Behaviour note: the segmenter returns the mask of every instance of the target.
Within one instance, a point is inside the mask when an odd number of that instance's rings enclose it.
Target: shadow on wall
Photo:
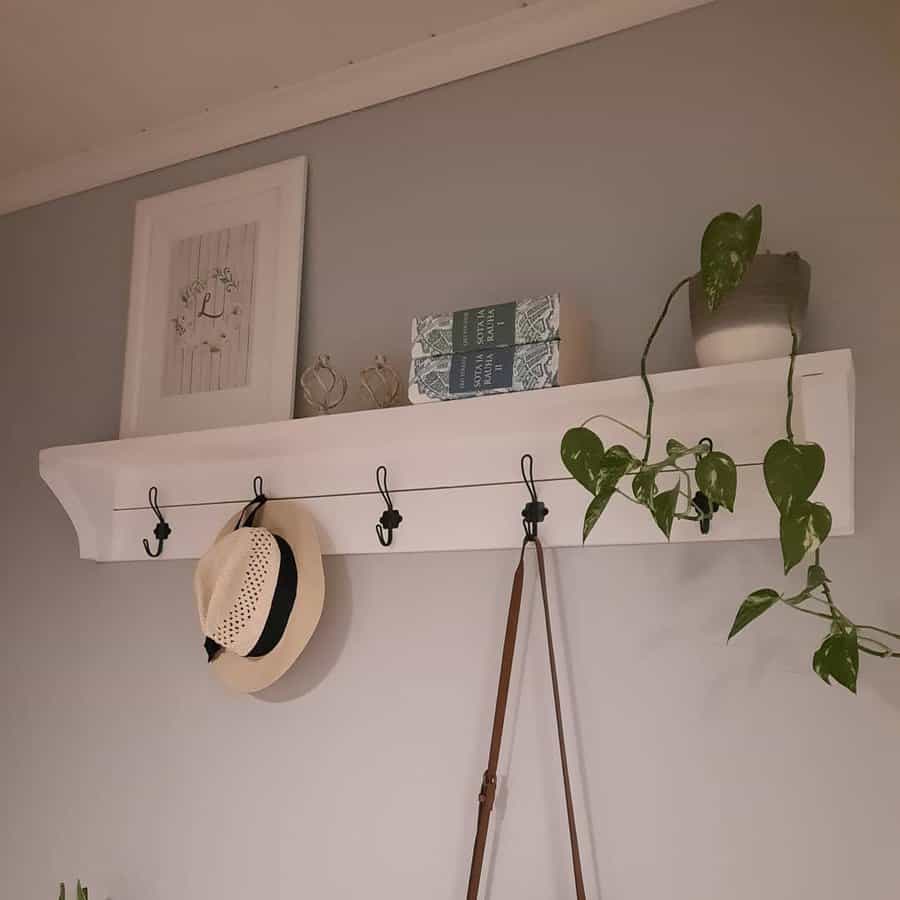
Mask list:
[[[309,644],[285,675],[269,687],[251,696],[270,703],[280,703],[298,699],[315,689],[328,676],[340,657],[348,636],[352,614],[352,596],[346,561],[343,557],[329,557],[324,560],[325,565],[326,593],[322,616],[318,626]]]

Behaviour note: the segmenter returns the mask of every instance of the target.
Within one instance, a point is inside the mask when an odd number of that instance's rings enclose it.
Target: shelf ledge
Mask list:
[[[551,511],[540,532],[545,546],[578,546],[588,494],[562,468],[558,446],[565,430],[600,412],[638,427],[645,419],[645,395],[639,378],[633,377],[554,389],[246,426],[45,449],[40,452],[40,474],[62,504],[76,529],[81,557],[100,561],[145,560],[141,539],[151,533],[155,520],[146,500],[149,486],[158,485],[160,504],[173,530],[160,560],[200,557],[226,519],[249,500],[254,476],[262,475],[268,497],[303,503],[315,517],[325,554],[349,554],[510,548],[519,545],[522,535],[520,512],[527,497],[518,469],[523,452],[533,454],[539,494]],[[706,537],[692,523],[676,522],[671,541],[777,538],[777,516],[766,493],[761,468],[765,449],[783,433],[787,360],[779,359],[651,375],[655,397],[655,456],[670,436],[689,444],[707,435],[739,465],[736,513],[721,512]],[[849,349],[798,356],[795,425],[797,440],[814,440],[825,448],[828,466],[815,496],[832,509],[834,536],[853,533],[854,373]],[[660,543],[666,540],[644,510],[616,496],[587,542],[592,545]],[[384,505],[374,481],[377,466],[387,466],[392,496],[404,519],[389,550],[380,546],[374,529]],[[608,419],[590,423],[605,443],[623,443],[640,456],[640,440]]]

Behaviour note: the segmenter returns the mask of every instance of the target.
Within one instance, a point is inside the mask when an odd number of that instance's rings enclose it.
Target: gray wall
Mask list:
[[[404,364],[411,314],[558,288],[593,311],[596,377],[636,373],[638,348],[667,288],[695,263],[700,228],[715,211],[764,203],[764,246],[801,250],[813,265],[814,285],[806,350],[852,346],[858,369],[857,535],[830,543],[826,557],[845,605],[862,619],[900,626],[895,566],[898,331],[900,41],[892,2],[725,2],[429,92],[0,219],[0,265],[5,332],[0,404],[4,424],[0,686],[0,867],[4,898],[50,898],[58,879],[87,878],[100,898],[460,897],[463,891],[512,553],[330,558],[328,610],[316,642],[270,701],[229,699],[207,676],[190,591],[191,563],[97,565],[77,560],[74,531],[36,472],[39,447],[116,437],[119,412],[133,210],[136,199],[297,154],[311,159],[300,351],[304,365],[325,349],[351,374],[380,350]],[[553,580],[560,599],[567,702],[576,714],[577,784],[591,894],[613,900],[893,897],[900,826],[900,665],[864,661],[860,697],[825,687],[808,669],[819,628],[776,610],[727,650],[722,641],[742,592],[779,579],[777,546],[763,544],[614,548],[553,553]],[[549,703],[537,619],[527,614],[530,634],[508,747],[508,785],[489,880],[494,898],[570,896]],[[668,324],[653,363],[660,369],[693,364],[684,308]]]

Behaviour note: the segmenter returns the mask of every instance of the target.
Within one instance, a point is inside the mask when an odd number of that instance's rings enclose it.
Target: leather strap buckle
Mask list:
[[[487,805],[488,810],[492,809],[496,790],[497,780],[495,775],[486,770],[484,773],[478,798],[479,805]]]

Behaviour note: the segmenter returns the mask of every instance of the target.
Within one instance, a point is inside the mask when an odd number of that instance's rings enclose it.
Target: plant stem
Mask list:
[[[623,497],[627,500],[639,506],[643,506],[643,504],[639,501],[618,488],[616,488],[615,492]]]
[[[698,452],[706,449],[705,445],[699,444],[690,448],[686,448],[686,452],[680,454],[676,457],[669,458],[669,456],[657,463],[652,463],[644,462],[643,465],[650,468],[657,467],[660,472],[678,471],[689,474],[693,470],[678,464],[678,459],[696,456]]]
[[[841,618],[846,619],[842,612],[834,603],[831,593],[830,584],[826,581],[822,586],[826,601],[831,613],[832,618]],[[814,564],[821,569],[821,546],[816,548],[814,556]],[[790,406],[789,404],[788,421],[790,423]]]
[[[894,652],[880,652],[858,644],[858,648],[861,652],[881,658],[900,658],[900,653]]]
[[[646,439],[646,435],[644,433],[622,421],[614,417],[603,414],[597,414],[590,417],[582,423],[581,427],[583,428],[596,419],[601,418],[608,420],[617,424],[638,436],[640,439]]]
[[[641,359],[641,378],[644,385],[648,400],[647,424],[645,430],[645,447],[642,462],[646,464],[649,458],[652,435],[652,423],[654,404],[654,398],[647,374],[647,358],[653,342],[674,298],[681,288],[695,276],[691,275],[684,278],[676,284],[668,296],[666,301],[653,329],[646,343]]]
[[[827,602],[832,614],[832,618],[836,614],[842,618],[846,618],[840,610],[835,604],[831,594],[830,587],[827,583],[823,585],[823,590]],[[817,555],[817,561],[818,559],[818,553]]]
[[[693,488],[693,482],[692,482],[690,470],[686,469],[679,465],[677,461],[672,464],[674,469],[685,476],[687,487],[688,497],[692,502]]]
[[[892,651],[890,646],[876,639],[860,635],[857,635],[858,642],[863,641],[870,645],[875,645],[884,656],[889,656]]]
[[[792,340],[790,360],[787,383],[787,400],[786,423],[786,431],[788,440],[793,444],[794,442],[794,434],[792,426],[792,420],[794,401],[794,395],[793,386],[795,363],[798,347],[798,336],[794,326],[792,313],[790,310],[788,314],[788,319]]]
[[[855,624],[837,607],[833,600],[829,584],[825,582],[822,586],[831,615],[826,617],[831,619],[840,618],[850,625],[858,632],[862,630],[871,631],[888,636],[896,640],[900,640],[900,634],[891,631],[877,626]],[[884,658],[892,657],[900,659],[900,652],[878,652],[859,645],[861,651]],[[887,646],[873,638],[869,638],[864,635],[859,635],[859,640],[867,640],[888,650]],[[816,548],[815,557],[816,566],[821,566],[820,553],[820,548]],[[824,618],[823,614],[818,614]],[[801,609],[800,611],[809,612]]]
[[[783,603],[794,610],[802,613],[824,619],[831,620],[832,618],[830,615],[806,609],[800,606],[796,606],[787,602],[784,598],[781,598]]]
[[[900,640],[900,634],[876,626],[866,625],[855,625],[857,630],[863,630],[872,631],[889,636],[897,640]]]

